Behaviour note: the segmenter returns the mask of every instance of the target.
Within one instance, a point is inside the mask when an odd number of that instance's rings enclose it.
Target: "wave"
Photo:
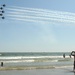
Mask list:
[[[58,62],[58,60],[3,60],[0,62],[9,63],[20,63],[27,62],[31,63],[32,62]]]
[[[14,57],[16,56],[6,57],[2,56],[1,58],[0,56],[0,59],[30,59],[43,58],[63,58],[63,56],[18,56]],[[71,58],[68,56],[64,57],[67,58]],[[72,58],[73,58],[73,57],[72,56]]]
[[[71,58],[68,56],[65,57],[67,58],[63,58],[63,56],[15,56],[17,57],[13,56],[9,57],[9,56],[6,57],[2,56],[1,58],[0,56],[0,61],[3,61],[5,63],[15,63],[28,62],[30,63],[35,62],[60,62],[73,61],[73,57]]]
[[[34,62],[34,60],[3,60],[0,62],[9,63],[20,63],[23,62],[21,63],[26,62]]]
[[[69,65],[65,66],[58,66],[54,67],[57,69],[58,68],[63,68],[74,67],[72,65]]]
[[[55,62],[73,62],[73,59],[20,59],[22,60],[18,59],[19,60],[15,59],[16,60],[11,59],[13,60],[0,60],[0,62],[9,63],[27,63],[25,62],[30,63],[34,63],[32,62],[37,63],[44,63],[42,62],[47,63],[48,63],[52,62],[50,63]]]

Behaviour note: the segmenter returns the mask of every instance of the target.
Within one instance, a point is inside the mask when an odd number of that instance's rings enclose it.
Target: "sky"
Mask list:
[[[7,4],[5,5],[7,6],[2,9],[6,12],[2,15],[6,18],[2,20],[0,15],[0,52],[70,52],[74,50],[75,50],[75,0],[0,0],[0,7],[2,7],[2,4]]]

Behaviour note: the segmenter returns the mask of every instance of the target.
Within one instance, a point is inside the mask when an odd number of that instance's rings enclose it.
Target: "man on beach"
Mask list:
[[[3,67],[3,62],[1,62],[1,67]]]
[[[65,58],[65,52],[63,55],[63,58]]]

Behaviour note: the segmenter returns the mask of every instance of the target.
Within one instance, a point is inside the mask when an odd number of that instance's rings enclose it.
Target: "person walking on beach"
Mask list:
[[[63,55],[63,58],[65,58],[65,52]]]
[[[3,67],[3,62],[1,62],[1,67]]]

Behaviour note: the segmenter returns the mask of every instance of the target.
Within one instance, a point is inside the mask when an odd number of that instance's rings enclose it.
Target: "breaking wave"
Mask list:
[[[0,59],[30,59],[35,58],[33,59],[40,58],[63,58],[63,56],[12,56],[10,57],[0,57]],[[71,58],[68,56],[66,56],[66,58]]]

